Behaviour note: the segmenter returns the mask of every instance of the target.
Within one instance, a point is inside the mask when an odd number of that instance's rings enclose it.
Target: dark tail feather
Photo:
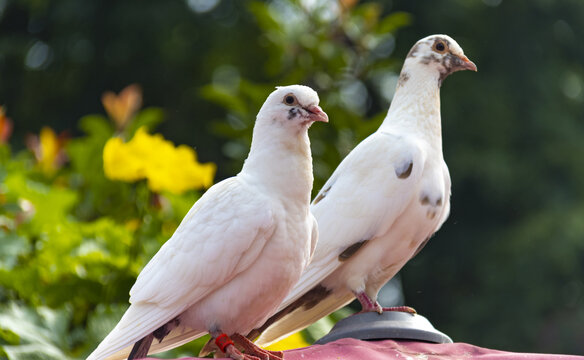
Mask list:
[[[257,339],[263,332],[273,324],[281,319],[285,316],[293,312],[302,306],[305,310],[312,308],[329,295],[332,291],[319,284],[303,295],[298,299],[283,309],[273,315],[261,326],[252,330],[245,336],[249,339],[253,341]]]
[[[145,358],[148,354],[151,345],[154,338],[154,334],[150,334],[140,340],[134,344],[134,346],[128,357],[128,360],[132,360],[136,359]]]
[[[154,338],[155,338],[160,342],[169,334],[171,330],[178,326],[180,322],[177,317],[159,328],[152,333],[153,334],[148,335],[135,343],[133,348],[128,357],[128,360],[138,359],[147,357],[149,351]]]

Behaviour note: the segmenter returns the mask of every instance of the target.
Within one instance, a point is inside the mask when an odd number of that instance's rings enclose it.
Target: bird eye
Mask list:
[[[433,49],[437,52],[441,53],[445,52],[446,48],[446,44],[441,40],[439,40],[434,44]]]
[[[288,94],[284,97],[283,102],[287,105],[294,105],[298,103],[298,102],[295,96],[291,94]]]

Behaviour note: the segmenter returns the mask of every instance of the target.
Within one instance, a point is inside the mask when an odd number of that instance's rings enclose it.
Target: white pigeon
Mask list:
[[[460,70],[476,70],[476,66],[464,54],[460,46],[447,35],[433,35],[420,40],[413,46],[404,63],[394,97],[386,117],[378,130],[355,147],[339,165],[312,203],[311,210],[318,222],[320,237],[312,261],[295,287],[268,322],[248,335],[251,340],[261,334],[255,343],[266,346],[307,326],[347,304],[356,297],[361,303],[363,312],[395,310],[414,312],[410,307],[382,308],[376,300],[380,288],[396,274],[410,258],[416,255],[447,218],[450,207],[450,175],[442,153],[440,104],[440,86],[447,75]]]
[[[279,88],[270,94],[258,113],[254,128],[251,149],[240,173],[213,186],[194,204],[173,235],[143,269],[130,292],[130,306],[117,325],[88,358],[89,360],[122,359],[128,357],[133,345],[137,343],[130,358],[137,358],[176,347],[209,332],[221,350],[234,359],[257,359],[253,353],[262,358],[279,358],[281,354],[263,351],[237,334],[245,334],[265,321],[276,309],[297,281],[309,261],[317,240],[317,224],[309,209],[313,179],[311,151],[307,130],[314,121],[328,122],[328,117],[318,105],[319,99],[315,91],[305,86],[293,85]],[[233,344],[232,339],[247,352],[243,355]]]

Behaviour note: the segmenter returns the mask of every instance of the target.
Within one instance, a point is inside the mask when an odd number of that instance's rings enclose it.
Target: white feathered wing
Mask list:
[[[260,193],[234,177],[215,185],[200,198],[185,217],[173,235],[144,268],[130,292],[130,301],[131,305],[118,324],[87,359],[102,359],[116,353],[111,359],[122,359],[126,358],[135,342],[141,339],[180,314],[188,308],[228,282],[245,270],[255,261],[273,232],[276,225],[271,211],[265,205],[270,202]],[[206,333],[206,329],[187,329],[179,327],[169,334],[159,345],[155,339],[149,352],[154,353],[187,342]]]

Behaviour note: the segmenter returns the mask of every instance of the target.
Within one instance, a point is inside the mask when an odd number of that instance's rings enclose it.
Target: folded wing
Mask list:
[[[228,282],[250,266],[257,258],[274,231],[276,223],[267,201],[262,194],[243,184],[235,177],[226,180],[212,187],[193,207],[185,217],[173,235],[144,268],[130,292],[131,305],[118,324],[91,355],[87,359],[101,359],[115,353],[117,358],[125,358],[135,342],[150,334],[161,326],[174,319],[188,308]],[[205,329],[186,329],[180,327],[168,335],[162,343],[153,342],[151,353],[174,347],[205,334]]]

